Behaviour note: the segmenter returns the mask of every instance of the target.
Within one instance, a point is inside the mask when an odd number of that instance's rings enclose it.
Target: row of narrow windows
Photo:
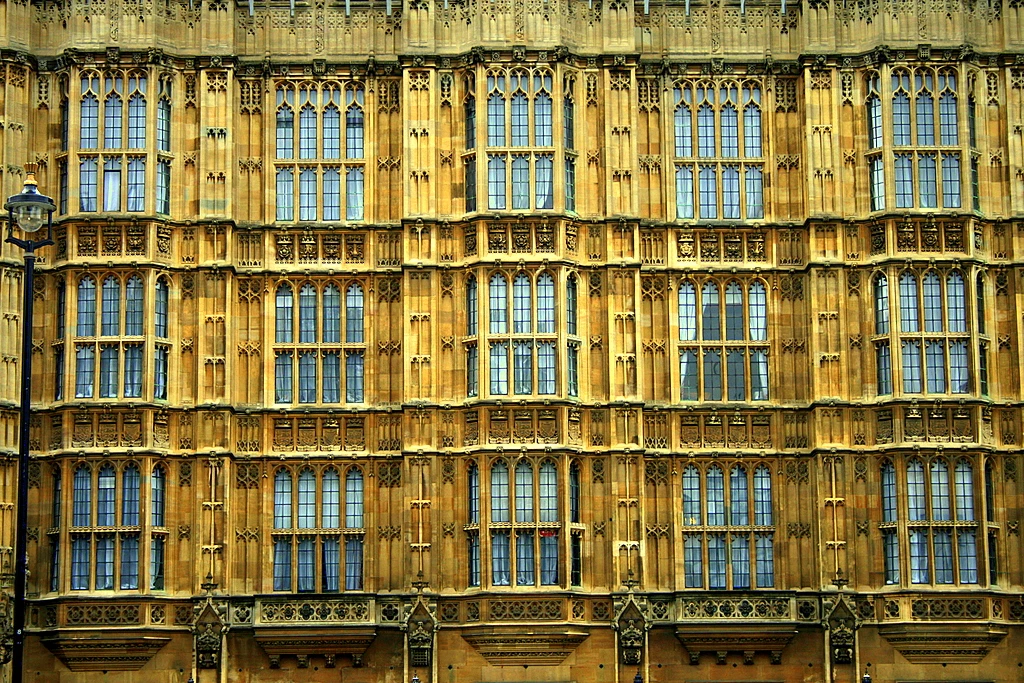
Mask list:
[[[956,69],[898,68],[889,72],[884,89],[882,74],[872,73],[865,80],[871,210],[885,210],[889,185],[897,208],[961,208],[963,167],[960,134],[960,91]],[[677,218],[754,220],[764,218],[764,161],[762,87],[757,81],[677,81],[672,91]],[[365,91],[360,83],[313,85],[283,84],[276,89],[276,221],[360,221],[364,219]],[[575,212],[576,176],[574,79],[567,76],[562,101],[562,142],[567,155],[555,155],[553,74],[548,69],[490,70],[486,77],[485,127],[486,205],[487,210],[542,210],[555,208],[556,174],[562,173],[563,208]],[[155,187],[157,214],[170,212],[171,159],[157,159],[154,177],[147,175],[147,159],[130,151],[146,149],[149,125],[146,75],[87,73],[81,79],[79,158],[79,210],[86,212],[145,211],[148,187]],[[157,97],[155,130],[157,151],[171,152],[171,79],[161,77]],[[475,77],[468,75],[464,103],[464,140],[467,153],[477,148],[477,112]],[[471,152],[464,159],[466,212],[477,211],[477,155]],[[58,163],[60,213],[67,213],[67,160]],[[968,121],[971,146],[977,145],[975,100],[968,97]],[[978,161],[972,157],[969,164],[974,209],[978,209]],[[68,102],[61,104],[62,149],[66,150],[69,125]],[[885,139],[893,149],[882,153]]]
[[[465,469],[464,533],[467,546],[466,581],[471,586],[582,585],[585,499],[580,463],[574,460],[563,470],[554,459],[497,459],[485,469],[473,462]],[[989,582],[998,580],[998,526],[991,463],[984,466],[984,519],[978,515],[975,464],[968,458],[914,457],[902,463],[886,458],[879,466],[879,528],[882,538],[880,563],[887,584],[978,584],[981,580],[982,520],[987,524]],[[77,465],[73,468],[71,496],[65,501],[61,469],[53,472],[52,522],[48,532],[51,548],[51,591],[62,590],[62,548],[70,547],[70,566],[66,579],[69,590],[137,590],[146,578],[140,567],[148,566],[150,590],[162,590],[167,526],[167,469],[159,463],[146,471],[135,461]],[[681,525],[685,588],[742,589],[774,587],[775,497],[772,472],[767,464],[719,463],[688,464],[681,470]],[[274,590],[291,592],[361,590],[366,527],[364,476],[361,467],[280,467],[273,476],[272,573]]]

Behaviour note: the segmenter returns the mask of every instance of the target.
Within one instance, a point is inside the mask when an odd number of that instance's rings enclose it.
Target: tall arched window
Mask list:
[[[888,334],[890,317],[889,312],[889,303],[888,282],[885,274],[878,274],[874,279],[875,326],[875,334]]]
[[[290,159],[294,157],[294,117],[295,93],[292,87],[278,87],[276,95],[277,110],[276,115],[276,156],[280,159]]]
[[[166,469],[159,465],[153,468],[150,480],[150,493],[151,525],[155,527],[162,527],[166,526]]]
[[[758,281],[750,285],[748,303],[749,329],[749,338],[753,341],[767,341],[767,300],[765,286]]]
[[[143,332],[143,283],[141,278],[136,275],[129,278],[126,285],[125,310],[125,334],[129,336],[141,336]]]
[[[748,484],[747,471],[742,465],[735,465],[730,472],[730,509],[729,520],[730,524],[745,526],[749,524],[749,501],[747,496]]]
[[[323,473],[322,486],[321,527],[325,529],[336,529],[340,527],[340,478],[336,469],[330,467]]]
[[[742,289],[738,282],[732,281],[726,287],[725,294],[726,340],[730,341],[743,340],[744,322]]]
[[[140,522],[140,486],[141,480],[139,467],[133,463],[128,463],[122,473],[121,516],[121,525],[126,526],[138,526]]]
[[[917,279],[911,272],[904,272],[900,277],[899,285],[900,293],[901,332],[920,332],[919,323],[918,296]]]
[[[364,301],[363,288],[358,284],[351,284],[348,288],[346,295],[346,343],[364,343]]]
[[[924,308],[924,330],[927,333],[943,331],[943,306],[940,279],[934,271],[928,271],[922,279],[922,284]]]
[[[696,293],[693,282],[684,282],[679,286],[678,296],[679,337],[681,341],[696,341],[697,337]]]
[[[466,313],[467,327],[466,332],[467,336],[475,336],[478,332],[478,294],[477,281],[475,277],[469,276],[466,282]]]
[[[504,461],[497,461],[491,467],[491,522],[510,522],[508,502],[509,473],[508,468]]]
[[[566,281],[566,321],[567,333],[571,335],[578,335],[578,281],[576,275],[570,274]]]
[[[527,460],[521,460],[517,465],[515,471],[515,522],[534,522],[534,503],[533,468]]]
[[[306,283],[300,288],[299,295],[299,343],[314,343],[317,339],[317,295],[313,284]]]
[[[569,476],[570,523],[581,523],[581,476],[579,463],[574,461],[570,464]]]
[[[967,332],[966,315],[966,301],[965,286],[963,277],[958,271],[953,271],[946,277],[946,306],[948,322],[948,331],[952,333]]]
[[[298,528],[303,529],[315,528],[316,524],[316,476],[311,469],[304,469],[300,474],[298,480]]]
[[[78,285],[77,302],[76,332],[77,336],[95,336],[96,316],[96,289],[95,280],[89,275],[80,280]]]
[[[489,329],[491,334],[506,334],[508,330],[507,280],[503,275],[495,273],[490,279],[489,294]]]
[[[276,326],[275,341],[278,343],[292,343],[293,317],[293,292],[292,287],[286,283],[281,285],[277,288],[276,295]]]
[[[542,334],[555,333],[555,304],[554,281],[550,273],[541,273],[537,280],[537,333]]]
[[[364,89],[360,86],[348,86],[346,90],[346,159],[361,159],[364,155],[364,116],[363,112],[364,100]]]
[[[288,529],[293,527],[292,518],[292,477],[287,471],[282,469],[276,473],[274,481],[274,529]]]
[[[532,303],[531,285],[529,277],[524,273],[518,273],[513,280],[513,332],[519,334],[529,334],[532,330],[532,317],[531,313]]]
[[[120,334],[120,305],[121,295],[120,282],[115,276],[109,276],[102,282],[101,336],[116,336]]]
[[[702,289],[702,319],[701,323],[704,340],[717,340],[721,339],[720,323],[720,314],[719,291],[718,286],[711,282],[707,282]]]
[[[323,323],[323,342],[334,344],[341,342],[340,326],[341,322],[341,309],[340,290],[336,284],[328,284],[323,291],[322,311]]]

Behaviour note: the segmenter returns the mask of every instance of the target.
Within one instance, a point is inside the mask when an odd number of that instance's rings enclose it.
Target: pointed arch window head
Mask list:
[[[121,297],[120,282],[115,276],[109,276],[103,280],[102,290],[101,335],[106,336],[116,336],[120,334],[120,305]]]
[[[104,149],[119,149],[123,146],[122,137],[122,124],[124,88],[123,78],[119,76],[107,76],[104,80]]]
[[[696,289],[693,283],[688,281],[681,284],[678,291],[678,299],[679,337],[681,341],[697,341]]]
[[[365,97],[362,85],[358,84],[349,84],[346,88],[345,95],[346,117],[346,159],[362,159],[364,155],[364,117]]]
[[[877,149],[882,147],[882,112],[880,92],[880,76],[875,72],[867,77],[866,84],[867,95],[866,102],[869,145],[870,149]]]
[[[292,479],[290,473],[282,469],[276,473],[274,483],[274,529],[285,529],[292,528]]]
[[[294,122],[295,91],[290,87],[281,86],[276,91],[276,156],[280,159],[294,159]]]
[[[323,337],[323,343],[341,343],[340,325],[341,321],[341,300],[339,288],[332,283],[324,287],[322,303]]]
[[[466,317],[467,323],[466,332],[467,336],[474,336],[478,334],[478,328],[479,324],[478,317],[478,292],[477,281],[475,277],[471,275],[467,278],[466,285]]]
[[[904,272],[900,277],[900,298],[901,332],[920,332],[919,319],[917,279],[911,272]]]
[[[492,465],[490,486],[491,490],[491,523],[509,522],[509,471],[506,463],[499,460]]]
[[[735,158],[739,156],[739,130],[737,102],[738,98],[737,87],[733,84],[720,86],[720,101],[721,105],[720,114],[720,131],[722,151],[722,156],[728,158]]]
[[[168,329],[169,313],[169,282],[163,277],[159,277],[156,282],[155,295],[154,315],[155,325],[155,336],[166,339],[169,335]]]
[[[128,80],[128,149],[143,149],[146,145],[147,111],[147,76],[135,74],[130,76]]]
[[[78,285],[77,300],[76,336],[95,336],[96,316],[96,287],[95,280],[89,275],[80,280]]]

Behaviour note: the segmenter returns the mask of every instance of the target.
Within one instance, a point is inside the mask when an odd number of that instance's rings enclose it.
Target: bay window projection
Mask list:
[[[882,555],[881,561],[886,585],[951,584],[971,585],[979,583],[979,522],[975,508],[975,466],[971,458],[911,457],[904,460],[885,460],[880,466]]]
[[[279,222],[350,221],[363,221],[365,212],[365,93],[363,85],[357,82],[299,83],[286,82],[278,85],[276,92],[275,157],[275,218]]]
[[[55,592],[68,588],[72,591],[103,590],[137,591],[142,590],[158,591],[164,588],[164,558],[168,535],[166,519],[166,468],[161,463],[148,467],[148,476],[144,476],[141,462],[129,461],[104,461],[97,464],[79,463],[71,467],[72,491],[65,492],[61,467],[54,468],[52,522],[49,532],[51,552],[49,589]],[[69,504],[71,514],[62,514],[62,506]],[[62,541],[62,529],[67,531],[67,542]]]
[[[552,72],[546,69],[532,69],[520,68],[509,71],[494,69],[487,71],[484,109],[486,121],[486,149],[483,157],[486,169],[487,205],[488,210],[548,210],[554,208],[555,145],[554,141]],[[466,150],[475,146],[475,131],[470,133],[470,124],[475,125],[476,113],[469,110],[475,105],[475,98],[469,94],[466,99]],[[474,211],[476,191],[470,189],[470,166],[475,181],[475,159],[466,158],[467,211]],[[469,207],[472,194],[474,208]]]
[[[274,497],[271,558],[274,591],[297,592],[363,591],[363,567],[365,528],[364,513],[364,477],[361,469],[355,466],[342,470],[332,465],[321,468],[303,467],[297,472],[283,467],[274,474]]]
[[[142,275],[134,274],[125,277],[109,274],[98,279],[90,275],[79,278],[76,288],[76,312],[73,341],[75,398],[142,398],[144,384],[144,358],[148,347],[154,358],[153,375],[150,379],[153,389],[153,398],[166,400],[169,344],[167,337],[168,298],[169,284],[165,277],[157,278],[152,300],[154,307],[154,340],[149,342],[144,323],[145,287]],[[64,373],[62,354],[59,358],[60,374]],[[59,393],[63,392],[62,378],[58,378]]]
[[[274,402],[309,404],[363,403],[365,399],[364,367],[366,352],[364,301],[364,288],[359,282],[341,283],[337,282],[293,284],[286,282],[280,284],[275,291],[274,368]]]
[[[684,580],[686,588],[731,589],[774,588],[774,536],[775,530],[771,470],[765,465],[753,467],[743,464],[716,463],[707,465],[691,464],[682,471]]]
[[[563,542],[568,525],[579,523],[581,487],[578,462],[569,465],[567,482],[561,479],[565,472],[553,459],[522,459],[517,460],[496,459],[486,471],[486,488],[481,483],[481,468],[474,462],[467,469],[467,506],[468,586],[480,586],[483,580],[493,586],[533,587],[563,585],[568,578],[572,585],[579,585],[582,570],[581,543],[582,526],[570,534],[568,565],[568,577]],[[568,489],[570,520],[563,519],[564,513],[560,506],[561,492]],[[489,558],[489,565],[482,570],[482,558]]]
[[[866,157],[868,166],[871,210],[902,209],[959,209],[963,207],[962,186],[967,155],[959,132],[959,71],[953,67],[922,67],[895,67],[887,73],[873,72],[867,75],[865,83],[868,150]],[[890,131],[886,133],[886,120]]]
[[[767,331],[767,286],[758,280],[745,284],[735,280],[723,282],[708,280],[701,282],[685,280],[678,286],[678,303],[680,399],[684,401],[764,401],[769,399],[769,345]]]
[[[676,181],[676,217],[680,219],[723,220],[764,219],[764,152],[762,142],[762,87],[757,81],[678,81],[674,88],[674,149]]]
[[[895,386],[905,394],[968,394],[971,390],[972,361],[971,354],[972,341],[968,326],[967,285],[963,273],[958,270],[941,271],[930,269],[923,273],[907,269],[894,275],[895,291],[891,287],[888,274],[879,272],[873,279],[874,321],[873,345],[875,350],[877,389],[879,395],[892,394]]]
[[[556,282],[554,274],[545,271],[536,274],[521,271],[514,273],[496,272],[490,276],[487,289],[487,361],[488,393],[493,396],[516,395],[555,395],[558,389],[559,335],[556,326]],[[467,344],[467,393],[476,395],[476,370],[477,344],[469,340]],[[477,280],[471,279],[467,287],[467,306],[470,312],[468,333],[475,336],[477,329]],[[570,388],[578,392],[578,370],[574,367],[569,378],[577,383]],[[575,299],[573,305],[573,325],[575,325]],[[470,371],[470,359],[475,367]]]
[[[146,206],[148,143],[148,76],[144,71],[112,71],[105,72],[85,71],[80,75],[78,163],[79,179],[79,212],[145,212]],[[59,163],[61,213],[65,213],[67,159]],[[158,127],[159,143],[166,143],[169,152],[169,123],[167,128]],[[157,107],[158,126],[162,124],[164,108]],[[158,192],[158,211],[164,197]],[[161,81],[161,94],[168,91]]]

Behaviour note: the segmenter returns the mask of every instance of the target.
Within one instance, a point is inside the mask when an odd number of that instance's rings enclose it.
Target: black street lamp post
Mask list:
[[[33,279],[37,248],[53,244],[52,235],[52,214],[56,207],[50,198],[38,192],[33,168],[27,174],[22,193],[9,197],[3,208],[9,212],[8,233],[5,241],[20,247],[24,252],[21,372],[20,401],[20,421],[17,506],[16,510],[12,668],[11,683],[21,683],[23,678],[25,617],[26,611],[28,483],[31,390],[33,292]],[[45,225],[47,230],[46,238],[38,241],[31,238]],[[19,239],[14,236],[16,224],[28,239]]]

